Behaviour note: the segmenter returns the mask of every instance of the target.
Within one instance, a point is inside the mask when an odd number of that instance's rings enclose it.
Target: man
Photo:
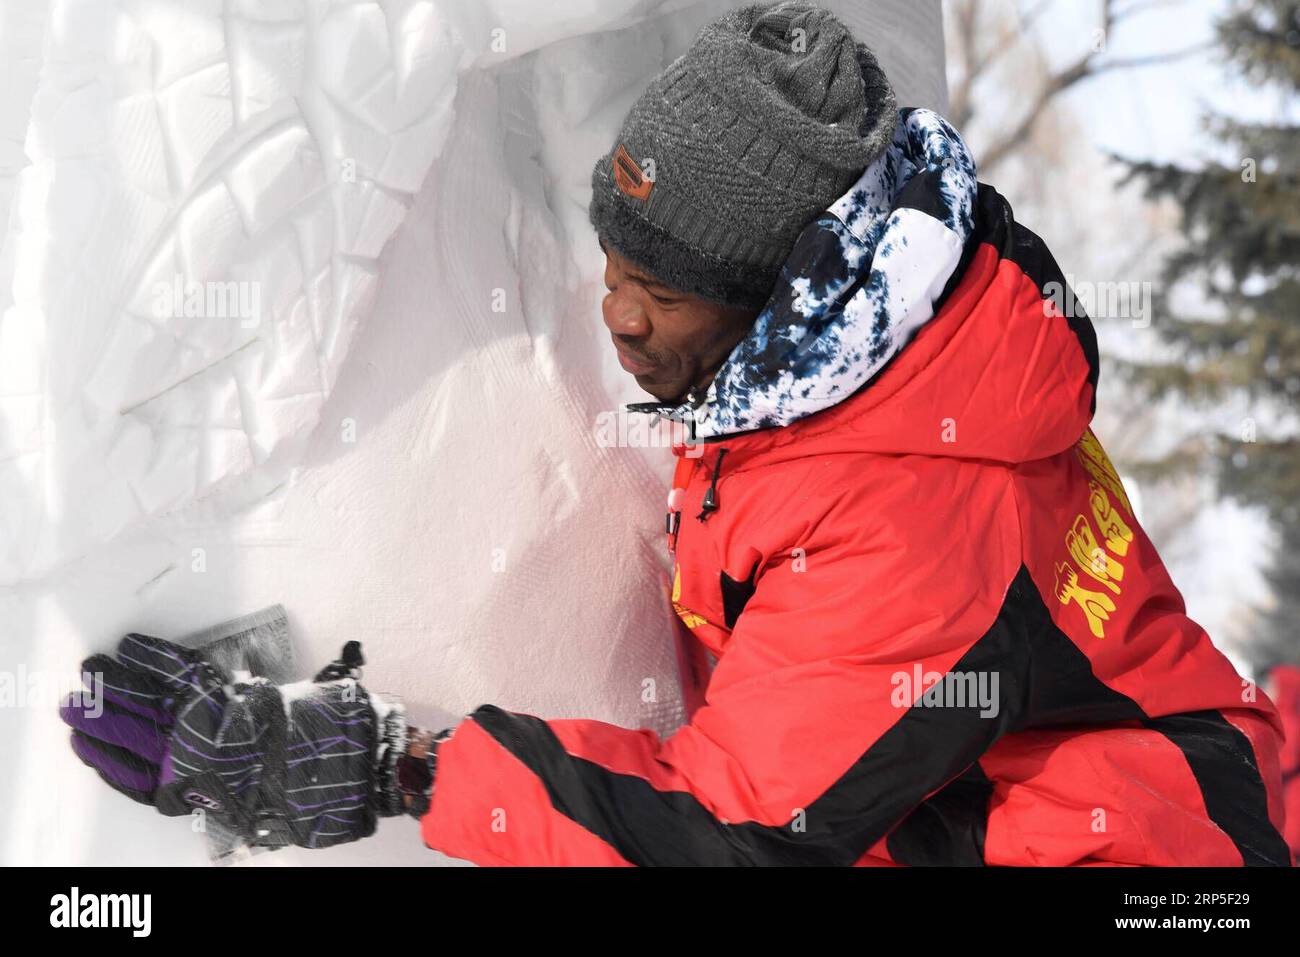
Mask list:
[[[675,560],[672,600],[684,626],[716,659],[704,702],[672,737],[585,720],[543,720],[485,705],[440,736],[403,736],[390,707],[348,708],[349,655],[317,679],[338,679],[304,744],[289,731],[290,750],[347,739],[340,729],[361,721],[358,780],[320,800],[247,808],[253,818],[304,810],[287,841],[317,846],[370,834],[374,814],[416,813],[427,845],[482,864],[998,864],[1286,865],[1278,760],[1280,721],[1269,700],[1241,678],[1190,618],[1089,424],[1097,385],[1097,343],[1042,241],[1014,220],[1005,199],[981,183],[960,135],[932,111],[900,109],[875,57],[830,14],[799,2],[739,9],[708,26],[632,107],[612,151],[595,165],[590,215],[606,257],[604,314],[620,363],[656,401],[640,408],[689,424],[669,498],[667,545]],[[155,684],[117,674],[117,681],[162,701],[156,725],[191,748],[159,746],[135,793],[169,813],[241,802],[217,762],[245,760],[203,743],[231,718],[220,675],[166,645],[133,636],[118,657]],[[79,752],[104,773],[106,749],[82,720]],[[242,705],[239,727],[260,736],[256,708]],[[277,706],[264,717],[285,741]]]

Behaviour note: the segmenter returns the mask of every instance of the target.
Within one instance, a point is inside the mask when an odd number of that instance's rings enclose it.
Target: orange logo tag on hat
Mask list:
[[[620,143],[613,158],[613,167],[616,185],[623,194],[643,201],[647,200],[655,183],[645,175],[639,165],[634,161],[624,145]]]

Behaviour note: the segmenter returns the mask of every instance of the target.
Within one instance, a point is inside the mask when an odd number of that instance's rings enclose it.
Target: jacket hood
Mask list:
[[[1054,261],[1038,237],[1014,221],[1009,205],[994,189],[978,183],[971,154],[950,124],[931,110],[903,109],[890,148],[864,172],[855,185],[798,237],[772,295],[749,333],[726,359],[706,393],[674,407],[647,403],[631,407],[691,422],[696,440],[733,446],[727,470],[742,464],[744,449],[789,447],[784,454],[814,454],[828,443],[809,441],[829,431],[834,450],[915,453],[1016,462],[1052,455],[1077,441],[1091,417],[1096,375],[1096,341],[1086,316],[1066,315],[1062,306],[1075,304]]]

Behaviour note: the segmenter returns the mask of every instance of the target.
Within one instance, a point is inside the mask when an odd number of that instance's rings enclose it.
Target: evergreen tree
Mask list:
[[[1295,0],[1238,0],[1216,24],[1217,42],[1225,58],[1263,96],[1282,104],[1283,119],[1266,123],[1219,115],[1206,118],[1206,129],[1238,163],[1210,162],[1196,169],[1153,163],[1127,163],[1149,198],[1172,198],[1182,210],[1183,246],[1167,260],[1162,294],[1157,297],[1157,331],[1172,353],[1170,361],[1119,364],[1130,378],[1154,396],[1180,395],[1195,404],[1215,405],[1230,397],[1247,397],[1253,413],[1235,428],[1206,428],[1160,460],[1146,463],[1142,471],[1152,476],[1196,469],[1216,476],[1221,493],[1265,508],[1279,531],[1279,547],[1267,575],[1277,605],[1260,619],[1261,633],[1248,652],[1261,671],[1283,661],[1300,662],[1300,441],[1294,416],[1300,391],[1300,125],[1294,117],[1300,86],[1300,3]],[[1169,307],[1169,291],[1187,283],[1197,284],[1206,307],[1202,315],[1176,315]]]

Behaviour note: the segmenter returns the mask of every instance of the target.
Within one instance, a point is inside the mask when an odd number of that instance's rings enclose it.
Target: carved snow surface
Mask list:
[[[571,2],[550,14],[524,3],[340,2],[305,0],[52,0],[47,7],[26,1],[5,7],[5,45],[26,44],[6,64],[16,95],[8,109],[0,213],[7,210],[27,103],[31,114],[8,238],[0,345],[0,501],[0,583],[27,579],[104,541],[143,516],[167,511],[268,460],[279,448],[311,431],[373,299],[380,253],[397,228],[450,130],[457,77],[477,60],[505,61],[564,31],[598,29],[639,4]]]
[[[672,456],[666,448],[605,447],[599,417],[645,397],[618,364],[600,316],[603,259],[587,220],[591,170],[636,96],[729,0],[0,0],[0,224],[7,225],[0,257],[0,676],[38,675],[51,683],[131,630],[171,638],[271,604],[284,605],[303,678],[353,639],[364,642],[366,688],[403,697],[415,724],[440,729],[485,702],[549,718],[582,717],[669,734],[683,719],[662,526]],[[12,767],[0,794],[0,863],[179,864],[205,861],[202,838],[105,788],[71,752],[53,705],[0,708],[0,737]],[[900,101],[943,109],[938,0],[835,0],[856,33],[878,36],[886,70],[914,35],[926,49],[906,53],[927,68],[897,78]],[[413,821],[389,820],[375,837],[325,853],[291,850],[254,858],[255,864],[447,863],[422,845]]]

